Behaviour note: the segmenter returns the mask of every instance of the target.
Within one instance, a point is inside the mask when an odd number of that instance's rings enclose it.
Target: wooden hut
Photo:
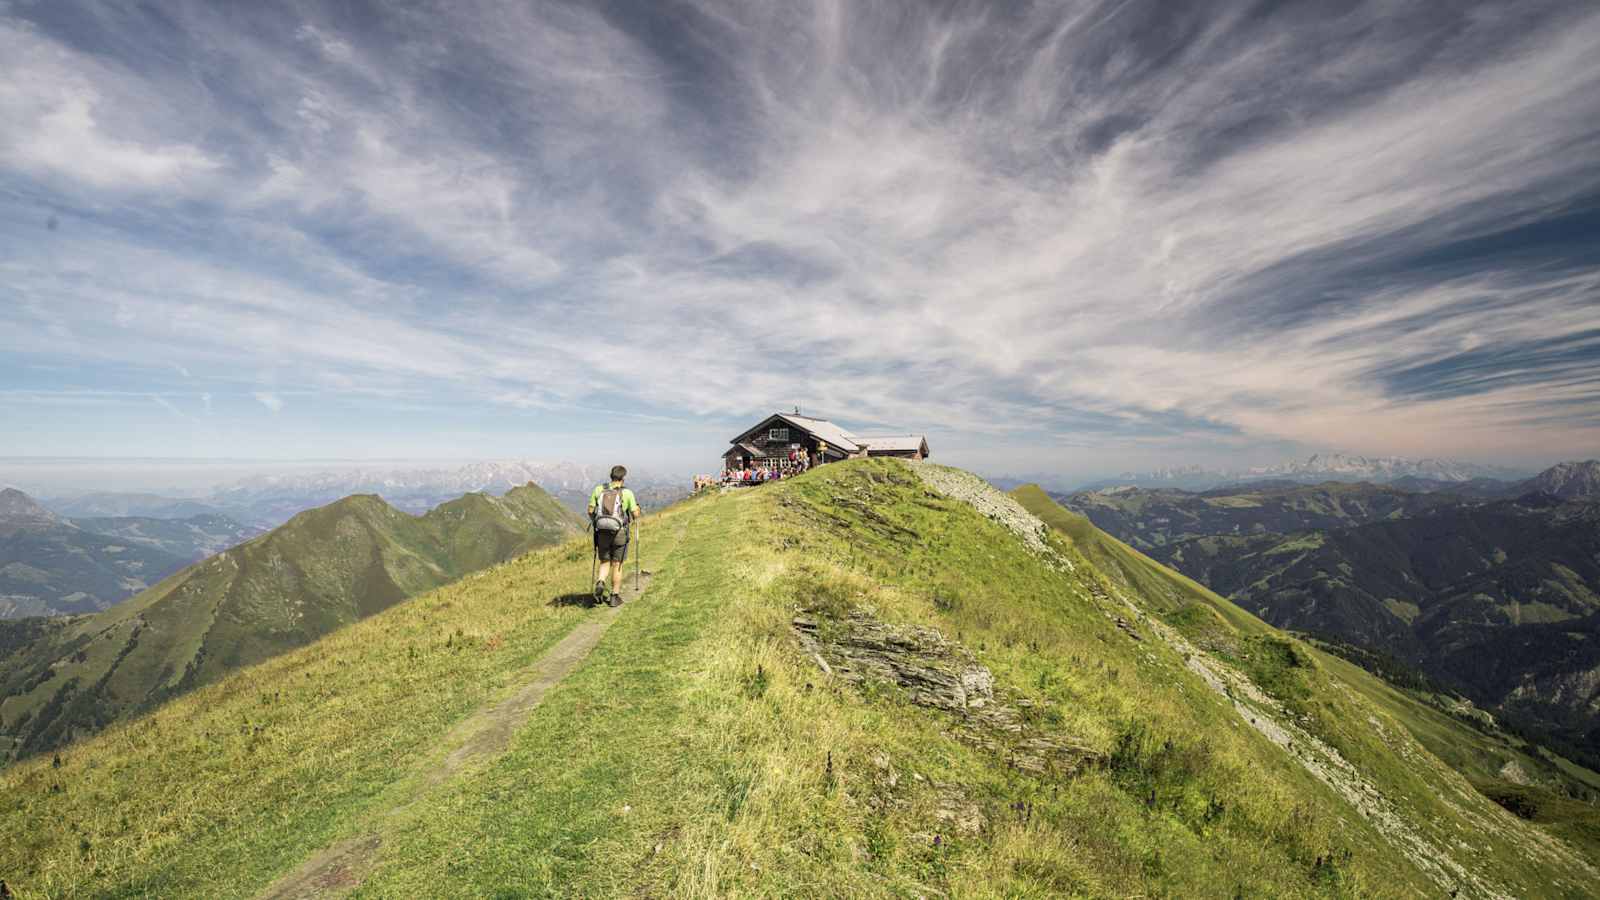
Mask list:
[[[855,440],[864,446],[869,457],[883,456],[905,458],[918,460],[925,459],[930,455],[926,438],[918,434],[900,434],[896,435],[880,435],[859,437]]]
[[[792,453],[804,454],[811,465],[869,456],[891,456],[915,459],[925,459],[930,454],[926,440],[922,435],[890,435],[867,438],[856,437],[831,421],[796,414],[775,413],[731,440],[730,447],[723,456],[725,469],[759,468],[788,469]]]

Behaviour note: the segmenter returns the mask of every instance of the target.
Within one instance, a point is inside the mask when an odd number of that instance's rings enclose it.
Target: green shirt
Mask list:
[[[622,488],[622,514],[632,517],[637,517],[640,513],[639,507],[632,491],[626,488]],[[603,484],[598,485],[593,489],[589,501],[588,508],[591,515],[597,511],[603,492],[618,485],[614,483],[610,485]]]

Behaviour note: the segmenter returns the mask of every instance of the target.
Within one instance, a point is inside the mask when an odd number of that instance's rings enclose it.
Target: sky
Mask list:
[[[658,467],[709,468],[733,436],[768,412],[797,406],[860,431],[925,431],[936,459],[986,470],[1085,474],[1180,464],[1258,464],[1316,451],[1449,457],[1530,467],[1600,454],[1600,11],[1596,3],[1166,3],[704,2],[121,2],[0,0],[0,457],[646,459]]]

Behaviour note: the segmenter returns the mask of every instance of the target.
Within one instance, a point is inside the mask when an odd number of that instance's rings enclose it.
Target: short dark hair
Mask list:
[[[614,481],[620,481],[626,478],[627,471],[624,466],[618,465],[612,468],[610,472],[610,478]]]

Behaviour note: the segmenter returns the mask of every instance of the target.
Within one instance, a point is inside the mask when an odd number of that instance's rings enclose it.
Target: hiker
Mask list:
[[[618,464],[611,469],[609,484],[597,485],[591,493],[588,510],[593,528],[595,552],[599,561],[598,578],[594,587],[595,602],[607,602],[614,607],[622,603],[620,592],[623,575],[623,564],[626,558],[630,536],[630,528],[640,514],[640,508],[632,491],[624,487],[626,468]],[[608,572],[611,577],[611,589],[608,597],[606,586]]]

